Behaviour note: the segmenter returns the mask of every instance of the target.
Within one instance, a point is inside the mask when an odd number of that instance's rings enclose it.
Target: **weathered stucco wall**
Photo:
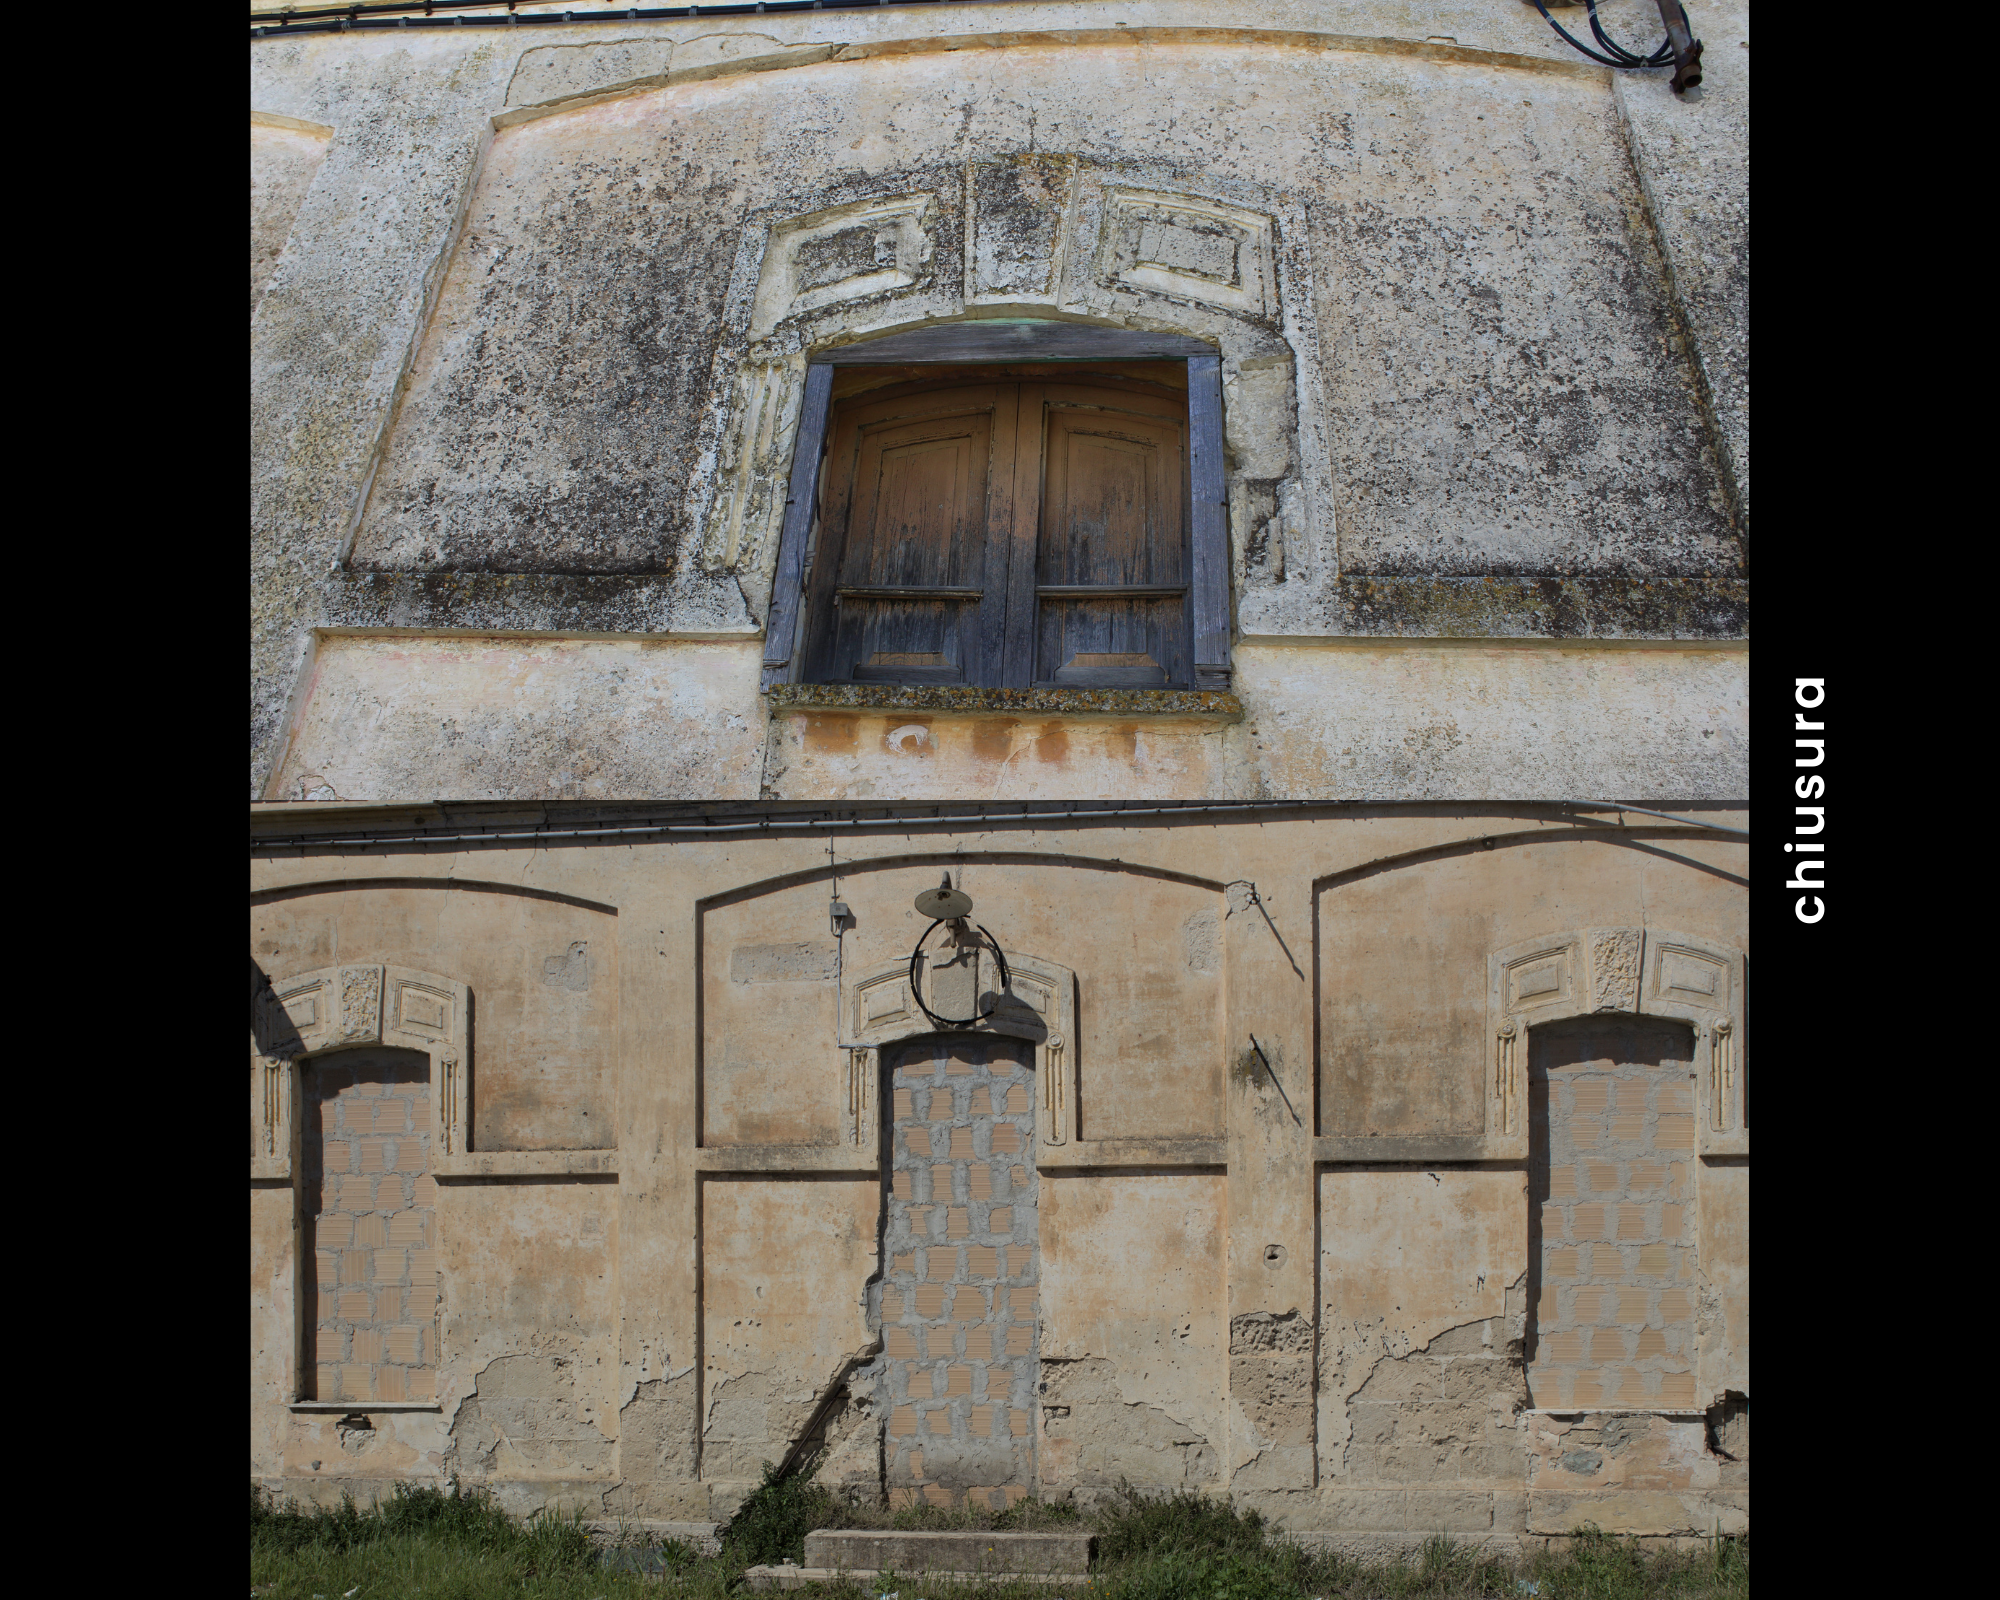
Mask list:
[[[471,986],[476,996],[477,1084],[474,1091],[474,1150],[599,1149],[616,1144],[616,1046],[619,947],[614,912],[510,892],[504,884],[463,887],[394,884],[340,889],[272,900],[257,907],[252,957],[274,981],[346,961],[385,962],[445,974]]]
[[[1706,860],[1630,844],[1592,845],[1481,840],[1443,855],[1368,870],[1319,888],[1321,1129],[1325,1134],[1465,1134],[1479,1131],[1486,1119],[1484,1080],[1488,1057],[1489,953],[1544,934],[1629,920],[1629,907],[1644,906],[1647,921],[1742,949],[1749,932],[1741,878],[1717,874]]]
[[[1226,1280],[1222,1267],[1227,1234],[1227,1184],[1217,1175],[1162,1175],[1044,1180],[1041,1218],[1047,1315],[1043,1336],[1043,1477],[1085,1490],[1114,1488],[1121,1478],[1149,1488],[1202,1489],[1223,1483],[1227,1349]]]
[[[488,155],[353,553],[357,566],[669,571],[688,558],[704,492],[715,358],[739,360],[731,279],[746,226],[757,258],[771,222],[875,197],[923,197],[922,258],[897,285],[855,295],[870,275],[832,277],[844,334],[962,311],[965,161],[1023,150],[1060,151],[1113,184],[1275,206],[1310,196],[1267,272],[1310,274],[1286,317],[1274,284],[1266,317],[1284,334],[1230,351],[1239,454],[1239,545],[1262,556],[1245,601],[1263,631],[1329,632],[1335,574],[1733,574],[1739,565],[1686,369],[1670,349],[1665,281],[1603,78],[1191,41],[975,51],[819,64],[657,90],[501,129]],[[1115,213],[1095,236],[1054,244],[1067,276],[1010,303],[1237,333],[1208,306],[1130,291],[1098,257],[1118,237]],[[1297,435],[1317,435],[1322,380],[1340,472],[1334,507],[1315,507]],[[773,550],[741,540],[724,566],[764,596]],[[1318,360],[1321,328],[1341,330],[1300,394],[1290,366]],[[1287,403],[1293,414],[1259,437],[1257,409]],[[1048,198],[1055,227],[1074,230],[1060,188]]]
[[[253,120],[251,128],[251,262],[250,273],[251,309],[253,316],[281,255],[307,190],[325,155],[330,130],[309,125],[289,126]]]
[[[1319,1178],[1321,1257],[1318,1434],[1320,1468],[1337,1521],[1350,1528],[1415,1532],[1488,1532],[1517,1511],[1526,1465],[1519,1418],[1527,1405],[1521,1350],[1527,1266],[1522,1175],[1514,1172],[1324,1171]]]
[[[301,694],[301,711],[275,779],[276,792],[289,799],[360,800],[424,794],[463,797],[613,798],[638,794],[680,794],[732,799],[756,796],[763,735],[754,702],[758,658],[753,645],[731,642],[404,637],[321,640]]]
[[[902,693],[909,705],[786,707],[765,718],[756,699],[757,648],[753,642],[628,641],[329,637],[320,643],[275,786],[284,799],[378,801],[408,796],[606,798],[645,794],[723,799],[1022,798],[1446,798],[1463,793],[1498,798],[1605,792],[1673,800],[1735,794],[1748,783],[1748,663],[1743,649],[1437,642],[1325,647],[1246,643],[1236,651],[1238,713],[1190,715],[963,709],[964,694]]]
[[[715,828],[804,812],[410,807],[378,817],[387,834],[635,825],[692,829],[584,841],[370,844],[348,808],[288,808],[257,826],[326,835],[256,855],[253,948],[272,977],[401,964],[468,984],[467,1071],[431,1056],[435,1399],[303,1405],[295,1217],[310,1164],[283,1156],[304,1101],[267,1022],[252,1053],[252,1476],[278,1490],[325,1499],[459,1472],[521,1509],[552,1502],[641,1519],[714,1520],[796,1445],[824,1397],[827,1481],[886,1496],[890,1460],[926,1495],[1096,1497],[1119,1481],[1225,1492],[1311,1539],[1398,1549],[1438,1530],[1518,1542],[1595,1520],[1663,1538],[1745,1526],[1748,1502],[1748,1042],[1741,996],[1744,841],[1664,821],[1579,818],[1540,806],[1389,806],[1218,819],[936,825],[913,811],[834,830],[727,834]],[[949,869],[1014,964],[1003,1074],[934,1067],[924,1104],[886,1075],[940,1039],[907,994],[909,951],[928,925],[909,902]],[[1551,1069],[1530,1046],[1584,1017],[1601,1030],[1664,1018],[1683,1052],[1648,1069],[1645,1103],[1564,1101],[1560,1149],[1537,1108]],[[1528,1381],[1543,1324],[1592,1362],[1675,1374],[1649,1410],[1549,1409]],[[1006,1398],[1032,1449],[983,1449],[997,1404],[971,1369],[1015,1356],[1006,1331],[1036,1318],[1034,1386]],[[946,1429],[894,1435],[896,1363],[926,1362]],[[1537,1280],[1538,1249],[1569,1250],[1596,1228],[1590,1277]],[[1644,1254],[1672,1233],[1671,1286]],[[948,987],[925,968],[931,1004],[971,1002]],[[1674,1193],[1645,1175],[1672,1145]]]
[[[461,1351],[445,1468],[468,1481],[484,1481],[516,1508],[572,1493],[601,1494],[617,1477],[618,1212],[613,1184],[573,1177],[524,1185],[442,1183],[439,1228],[445,1343]],[[492,1240],[509,1240],[505,1251],[493,1249]]]
[[[878,1271],[879,1180],[754,1178],[707,1180],[702,1187],[703,1356],[702,1477],[756,1482],[763,1462],[778,1462],[808,1421],[815,1402],[848,1357],[864,1352],[870,1341],[865,1288]]]
[[[1219,1034],[1222,905],[1218,885],[1095,863],[1031,864],[957,854],[935,859],[932,883],[947,869],[967,893],[1004,900],[1011,908],[1007,948],[1031,955],[1076,948],[1076,896],[1089,891],[1119,908],[1118,921],[1103,930],[1088,959],[1074,962],[1079,988],[1078,1036],[1068,1047],[1078,1082],[1080,1124],[1085,1138],[1213,1137],[1222,1133],[1222,1052]],[[856,867],[840,876],[840,895],[855,921],[838,941],[829,932],[829,886],[823,877],[718,905],[703,916],[703,1143],[842,1143],[839,1060],[798,1050],[800,1027],[831,1037],[855,1038],[855,1019],[837,1016],[841,979],[906,957],[927,925],[910,905],[912,860],[889,867]],[[1101,880],[1094,891],[1080,889],[1084,877]]]
[[[1653,73],[1613,80],[1557,42],[1531,9],[1416,0],[1268,1],[1224,28],[1194,0],[1153,0],[1132,15],[1077,1],[953,6],[945,36],[929,8],[570,29],[418,31],[256,43],[254,105],[267,118],[333,129],[253,326],[255,557],[253,763],[257,793],[292,794],[300,736],[318,731],[312,771],[348,753],[331,682],[310,676],[317,629],[761,636],[806,352],[925,320],[1028,315],[1197,334],[1223,352],[1233,615],[1239,642],[1331,637],[1741,639],[1747,631],[1746,13],[1706,10],[1707,83],[1683,102]],[[675,766],[643,727],[610,718],[559,673],[492,709],[494,746],[465,793],[703,794],[702,761]],[[1207,759],[1162,733],[1163,757],[1127,778],[1124,793],[1325,791],[1328,754],[1302,748],[1291,767]],[[431,684],[414,690],[412,714],[366,726],[355,795],[429,795]],[[1429,740],[1407,793],[1492,792],[1474,751]],[[1174,204],[1236,240],[1229,283],[1207,276]],[[1743,794],[1746,769],[1688,752],[1703,794]],[[294,159],[258,211],[266,253],[302,167]],[[764,778],[773,793],[864,793],[887,769],[801,790]],[[762,732],[767,708],[736,688],[729,713]],[[1626,775],[1615,753],[1591,753],[1589,788]],[[1387,699],[1380,717],[1415,732],[1425,708]],[[1136,261],[1148,226],[1169,243],[1165,266]],[[1675,679],[1641,686],[1665,708],[1689,693]],[[605,752],[580,787],[569,749]],[[1512,691],[1498,671],[1474,676],[1496,701]]]

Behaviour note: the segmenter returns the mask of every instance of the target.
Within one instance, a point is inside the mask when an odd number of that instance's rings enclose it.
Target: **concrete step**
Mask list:
[[[780,1565],[751,1567],[743,1574],[748,1588],[761,1591],[798,1589],[810,1583],[831,1583],[844,1579],[870,1586],[893,1569],[900,1581],[913,1575],[907,1568],[866,1569]],[[931,1569],[924,1574],[927,1578],[972,1581],[1018,1582],[1067,1587],[1080,1596],[1087,1594],[1093,1580],[1087,1573],[1024,1573],[993,1570],[959,1571]]]
[[[1094,1547],[1094,1535],[1083,1532],[991,1532],[957,1531],[916,1532],[868,1529],[825,1529],[807,1533],[804,1548],[804,1567],[878,1571],[891,1570],[899,1573],[952,1572],[1071,1575],[1087,1572]]]

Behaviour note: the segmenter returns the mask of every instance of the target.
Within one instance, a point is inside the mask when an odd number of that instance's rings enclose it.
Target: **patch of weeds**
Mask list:
[[[811,1481],[821,1457],[816,1453],[789,1475],[780,1477],[776,1466],[764,1462],[762,1480],[720,1533],[725,1561],[744,1566],[777,1563],[787,1559],[802,1563],[805,1534],[830,1524],[842,1509],[842,1501],[830,1490]]]
[[[251,1496],[251,1544],[253,1552],[348,1552],[378,1542],[414,1538],[470,1551],[519,1557],[531,1567],[565,1571],[590,1565],[595,1549],[580,1519],[545,1511],[523,1522],[507,1514],[484,1490],[463,1490],[455,1481],[445,1490],[425,1485],[394,1484],[390,1496],[362,1510],[348,1494],[337,1507],[302,1506],[292,1501],[281,1502],[253,1485]]]
[[[447,1489],[397,1484],[388,1496],[363,1509],[348,1495],[336,1506],[305,1506],[266,1495],[253,1486],[251,1506],[251,1574],[253,1587],[275,1600],[301,1600],[310,1595],[354,1594],[365,1600],[381,1597],[464,1596],[528,1592],[556,1596],[591,1579],[597,1572],[597,1551],[580,1518],[547,1510],[523,1521],[508,1514],[481,1490],[464,1491],[455,1483]]]
[[[1138,1557],[1173,1551],[1237,1552],[1246,1554],[1264,1551],[1267,1543],[1266,1523],[1258,1511],[1238,1511],[1225,1501],[1184,1490],[1165,1497],[1149,1498],[1126,1482],[1121,1482],[1110,1505],[1100,1510],[1095,1519],[1099,1565],[1111,1567]]]
[[[1737,1600],[1749,1594],[1748,1539],[1716,1537],[1697,1550],[1649,1549],[1633,1537],[1612,1535],[1591,1523],[1580,1526],[1569,1539],[1533,1556],[1524,1564],[1524,1577],[1535,1585],[1536,1600]]]
[[[1719,1536],[1688,1549],[1659,1548],[1590,1527],[1521,1554],[1499,1555],[1438,1533],[1400,1558],[1360,1560],[1298,1543],[1254,1511],[1239,1511],[1222,1499],[1184,1492],[1150,1497],[1126,1485],[1087,1518],[1068,1502],[1022,1501],[1005,1511],[865,1505],[811,1482],[811,1464],[781,1481],[772,1468],[723,1532],[723,1555],[709,1558],[681,1541],[647,1539],[630,1530],[600,1559],[579,1519],[545,1515],[519,1522],[478,1491],[401,1489],[373,1507],[302,1508],[252,1491],[252,1583],[264,1600],[330,1600],[354,1590],[360,1600],[664,1600],[742,1600],[746,1566],[803,1559],[803,1536],[816,1526],[907,1527],[942,1530],[1088,1528],[1098,1535],[1097,1560],[1084,1588],[1064,1591],[1063,1600],[1643,1600],[1749,1600],[1749,1539]],[[1056,1600],[1047,1585],[999,1576],[979,1581],[886,1573],[864,1588],[850,1578],[806,1586],[801,1600]]]

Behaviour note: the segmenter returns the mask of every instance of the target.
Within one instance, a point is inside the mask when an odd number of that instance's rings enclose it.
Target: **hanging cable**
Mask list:
[[[380,3],[308,7],[277,13],[252,14],[251,39],[279,39],[331,31],[371,31],[393,28],[560,26],[875,8],[884,4],[941,6],[953,0],[762,0],[646,7],[625,7],[591,11],[521,12],[515,9],[522,0],[505,0],[506,11],[494,10],[503,0],[384,0]],[[434,11],[460,14],[435,17]],[[421,11],[422,16],[401,15]]]
[[[1538,11],[1562,40],[1593,61],[1617,69],[1653,69],[1673,65],[1676,69],[1670,85],[1677,95],[1703,81],[1699,63],[1703,47],[1692,35],[1691,26],[1681,0],[1656,0],[1668,37],[1649,55],[1641,56],[1616,43],[1606,32],[1598,15],[1598,0],[1585,0],[1591,33],[1608,54],[1600,54],[1563,28],[1551,15],[1545,0],[1532,0]]]

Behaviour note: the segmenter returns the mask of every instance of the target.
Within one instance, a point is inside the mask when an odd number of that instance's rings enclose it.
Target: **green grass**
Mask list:
[[[1087,1591],[1073,1595],[1026,1583],[960,1583],[889,1576],[867,1587],[852,1582],[810,1586],[804,1600],[873,1600],[887,1592],[908,1600],[1428,1600],[1534,1596],[1539,1600],[1748,1600],[1748,1539],[1717,1539],[1690,1551],[1652,1550],[1586,1526],[1571,1538],[1515,1558],[1494,1556],[1438,1535],[1404,1561],[1357,1562],[1293,1545],[1257,1515],[1193,1493],[1149,1498],[1129,1488],[1088,1516],[1067,1505],[1026,1501],[1004,1512],[949,1512],[926,1505],[893,1511],[857,1505],[810,1483],[807,1471],[780,1482],[767,1468],[764,1482],[723,1531],[721,1556],[703,1558],[684,1545],[631,1542],[606,1554],[576,1520],[548,1514],[520,1522],[480,1493],[411,1488],[374,1507],[297,1508],[252,1491],[252,1592],[271,1600],[491,1600],[524,1596],[560,1600],[612,1600],[641,1595],[687,1600],[725,1600],[744,1595],[744,1568],[802,1557],[804,1533],[823,1526],[947,1529],[1073,1528],[1097,1533],[1099,1555]]]

